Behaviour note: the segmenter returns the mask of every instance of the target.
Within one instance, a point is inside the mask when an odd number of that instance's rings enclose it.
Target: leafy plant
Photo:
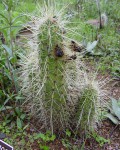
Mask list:
[[[65,133],[66,137],[62,139],[62,142],[63,146],[67,148],[68,149],[69,149],[73,146],[72,145],[69,140],[68,138],[70,138],[71,134],[71,133],[67,128]]]
[[[42,141],[42,145],[40,141],[39,143],[40,147],[40,149],[46,150],[49,150],[50,149],[49,146],[46,145],[48,141],[49,142],[54,141],[56,137],[53,133],[53,136],[50,131],[48,131],[44,134],[42,133],[34,134],[34,139],[36,140],[41,139]]]
[[[14,12],[16,7],[18,3],[18,1],[16,0],[17,1],[9,0],[11,1],[3,0],[2,3],[4,7],[4,11],[3,9],[0,14],[1,18],[0,17],[0,22],[2,22],[2,27],[1,25],[0,30],[3,34],[5,39],[5,43],[9,46],[7,47],[10,47],[12,56],[14,55],[13,52],[14,45],[13,44],[13,38],[14,40],[16,36],[16,32],[17,33],[19,29],[18,27],[20,26],[21,22],[19,21],[18,20],[19,17],[20,19],[21,15],[19,16],[14,16]]]
[[[110,109],[110,113],[107,113],[105,116],[110,119],[113,123],[117,125],[118,124],[120,124],[120,100],[117,101],[116,99],[112,98],[111,97],[112,107]]]
[[[68,139],[62,139],[62,144],[65,148],[70,149],[71,149],[72,145]]]
[[[17,107],[16,106],[15,111],[13,115],[13,117],[17,117],[17,121],[16,119],[17,123],[17,127],[18,129],[22,129],[23,125],[23,121],[25,120],[26,114],[22,112],[23,111],[19,108]]]
[[[35,141],[37,139],[42,139],[42,141],[46,143],[47,142],[54,141],[56,137],[56,136],[51,134],[51,131],[46,131],[46,133],[45,134],[41,133],[35,134],[34,137]]]
[[[65,132],[67,137],[70,137],[71,135],[71,131],[67,129],[66,128],[66,132]]]
[[[49,146],[42,145],[44,146],[40,145],[40,149],[43,150],[50,150]]]
[[[0,105],[0,112],[2,112],[3,116],[2,115],[3,119],[7,121],[7,123],[11,123],[15,120],[16,121],[15,126],[16,124],[18,129],[22,129],[23,125],[23,120],[25,119],[25,115],[20,108],[19,108],[15,105],[18,104],[20,99],[21,99],[17,92],[18,92],[17,80],[16,69],[17,60],[15,48],[15,41],[16,35],[19,29],[18,27],[20,24],[21,23],[17,20],[22,16],[18,16],[18,14],[14,15],[14,12],[17,5],[18,1],[12,1],[14,0],[6,1],[8,0],[3,0],[2,3],[4,7],[2,8],[4,8],[0,13],[0,22],[2,23],[0,29],[0,33],[2,36],[0,43],[0,80],[1,80],[0,84],[1,88],[0,93],[1,91],[0,98],[1,98]]]
[[[4,122],[0,124],[0,132],[5,134],[4,139],[4,141],[11,145],[17,150],[19,150],[18,145],[22,148],[19,149],[23,150],[26,146],[29,150],[30,146],[29,142],[25,141],[25,138],[28,137],[30,139],[28,135],[25,130],[16,130],[16,126],[15,128],[12,124],[10,128],[8,124],[6,124],[6,119]],[[19,140],[19,145],[17,141]]]
[[[110,140],[109,139],[105,139],[105,138],[97,134],[98,133],[93,131],[90,135],[98,142],[101,147],[106,143],[110,143]]]
[[[1,54],[0,63],[2,66],[2,74],[0,76],[3,78],[7,77],[8,85],[10,82],[11,86],[9,89],[14,88],[14,92],[17,93],[18,91],[17,84],[16,67],[17,60],[16,53],[15,48],[16,50],[15,38],[16,40],[16,34],[18,33],[20,26],[21,23],[19,19],[22,15],[14,14],[16,6],[17,6],[18,2],[17,0],[16,1],[10,0],[11,1],[3,0],[2,3],[4,7],[4,9],[0,11],[0,21],[1,25],[0,29],[0,33],[2,37],[1,40],[2,41],[1,46],[1,51],[0,49],[2,56]],[[4,87],[4,82],[2,87],[4,91],[5,89],[6,93],[8,92]]]
[[[6,133],[10,133],[10,128],[6,126],[8,122],[9,124],[9,121],[7,120],[5,120],[5,121],[1,123],[0,127],[0,131],[3,133],[8,134]]]
[[[8,100],[5,101],[4,105],[1,106],[0,111],[4,113],[6,112],[8,113],[4,116],[5,115],[2,116],[3,118],[6,122],[6,124],[11,123],[13,123],[13,121],[16,121],[15,126],[16,124],[18,129],[22,129],[24,124],[23,121],[25,120],[26,114],[22,111],[23,110],[18,107],[15,108],[11,106],[6,106],[5,103],[6,104]],[[10,111],[9,115],[8,112],[8,111]]]
[[[87,52],[92,53],[90,54],[94,54],[94,51],[93,50],[96,46],[98,42],[99,41],[95,41],[91,43],[90,42],[88,43],[86,48]]]

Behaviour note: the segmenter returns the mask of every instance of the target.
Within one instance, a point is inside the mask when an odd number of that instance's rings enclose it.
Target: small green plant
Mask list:
[[[44,145],[40,145],[40,149],[43,150],[50,150],[49,146]]]
[[[16,108],[9,106],[2,105],[0,109],[0,112],[3,113],[3,117],[2,115],[4,122],[5,120],[6,124],[13,123],[14,122],[15,124],[15,127],[16,125],[19,130],[23,129],[24,125],[24,122],[26,115],[22,110],[21,108],[17,107]],[[6,115],[4,114],[6,111]],[[10,111],[10,113],[7,112]],[[17,122],[15,122],[13,121],[15,121]]]
[[[26,115],[20,108],[16,107],[14,113],[13,112],[13,117],[17,117],[16,123],[17,121],[17,127],[18,129],[22,129],[23,125],[23,121],[25,120]]]
[[[41,133],[35,134],[34,137],[35,141],[37,139],[42,139],[43,142],[44,140],[45,144],[47,142],[54,141],[56,137],[54,134],[52,135],[51,131],[46,131],[46,133],[45,134]]]
[[[6,1],[8,0],[3,0],[2,3],[4,9],[0,11],[0,24],[1,22],[0,30],[0,34],[2,37],[0,43],[1,44],[0,47],[1,47],[0,52],[1,53],[0,60],[0,66],[2,67],[2,71],[0,74],[0,78],[2,78],[4,79],[2,85],[2,90],[4,90],[7,94],[8,90],[8,89],[13,90],[14,88],[14,93],[17,93],[18,91],[17,84],[16,67],[17,60],[16,53],[16,42],[15,44],[16,34],[17,34],[20,27],[21,23],[19,19],[21,16],[20,14],[18,17],[18,13],[16,14],[14,13],[17,5],[18,4],[18,0],[14,1],[12,0]],[[11,84],[10,85],[8,88],[7,85],[4,83],[6,78],[7,82],[7,84]]]
[[[93,131],[92,132],[90,135],[91,136],[98,142],[101,147],[106,143],[110,143],[110,140],[109,139],[105,139],[105,138],[97,134],[97,132]]]
[[[10,121],[6,120],[0,124],[0,132],[5,133],[5,134],[10,133],[10,129],[7,125],[7,123],[10,123],[8,122]]]
[[[67,139],[62,139],[62,144],[65,148],[70,149],[71,149],[72,145],[70,141]]]
[[[53,134],[52,136],[51,131],[47,131],[44,135],[43,133],[34,134],[34,139],[36,140],[41,139],[42,141],[42,145],[41,142],[38,142],[38,143],[40,147],[40,149],[45,150],[49,150],[50,149],[49,146],[45,145],[48,143],[46,142],[51,142],[55,140],[56,136]]]
[[[9,128],[8,124],[1,124],[0,127],[0,132],[4,133],[5,135],[4,141],[11,145],[17,150],[19,150],[19,148],[20,148],[22,150],[26,147],[27,148],[31,150],[30,147],[30,143],[24,139],[26,138],[26,137],[30,139],[26,131],[24,130],[16,130],[16,127],[12,126],[12,130],[11,128]],[[17,142],[19,139],[19,143]],[[18,149],[18,146],[21,146],[19,147]]]
[[[21,15],[17,16],[14,14],[14,12],[18,3],[18,1],[17,0],[15,1],[11,0],[7,1],[8,0],[3,0],[2,3],[4,7],[4,10],[1,10],[0,15],[1,16],[0,21],[2,23],[0,29],[1,33],[2,32],[4,39],[5,37],[5,42],[8,46],[9,47],[10,47],[12,54],[11,52],[12,57],[14,55],[14,51],[13,48],[14,50],[13,38],[14,40],[19,29],[18,27],[20,26],[21,22],[19,21],[18,20],[19,17],[20,19]]]
[[[71,149],[72,145],[68,138],[72,137],[71,136],[71,131],[67,129],[66,129],[65,133],[66,137],[62,139],[62,143],[65,148],[70,149]]]
[[[105,116],[110,119],[113,123],[117,125],[120,124],[120,100],[117,101],[116,99],[112,98],[111,97],[112,106],[110,108],[110,113],[107,113]]]
[[[71,135],[71,131],[67,129],[66,128],[66,132],[65,132],[67,137],[70,137]]]

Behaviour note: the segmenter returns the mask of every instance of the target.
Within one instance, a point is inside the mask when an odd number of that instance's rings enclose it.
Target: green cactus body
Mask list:
[[[51,128],[52,132],[54,130],[53,128],[53,124],[58,128],[60,129],[65,128],[65,127],[67,120],[68,115],[66,115],[67,106],[66,103],[67,97],[67,93],[66,84],[64,76],[65,68],[64,52],[62,44],[62,39],[61,35],[58,34],[59,33],[61,34],[61,29],[57,25],[55,21],[54,23],[49,20],[47,20],[40,28],[40,34],[38,35],[38,39],[40,42],[40,50],[39,57],[41,70],[41,74],[40,75],[41,81],[45,81],[44,84],[43,90],[43,94],[42,99],[44,99],[44,109],[48,110],[47,111],[48,121],[48,127],[50,123]]]
[[[76,125],[77,129],[84,130],[88,129],[91,125],[94,118],[94,114],[96,113],[96,108],[95,104],[97,103],[98,99],[98,94],[95,88],[90,84],[89,86],[89,80],[84,79],[85,72],[81,70],[82,66],[79,58],[76,54],[78,48],[72,38],[72,44],[75,44],[72,48],[71,43],[71,38],[67,37],[66,34],[67,31],[63,32],[66,21],[62,20],[59,12],[57,15],[53,15],[53,9],[50,15],[49,12],[49,6],[46,11],[41,17],[37,16],[33,16],[32,20],[31,31],[32,36],[28,40],[26,54],[21,59],[21,69],[22,75],[21,73],[20,79],[22,79],[22,87],[21,92],[27,97],[23,105],[25,108],[25,110],[29,110],[33,116],[35,116],[39,122],[43,124],[46,129],[51,129],[52,133],[55,131],[65,130],[66,128],[70,129]],[[77,58],[73,59],[74,54]],[[26,108],[27,105],[30,108]],[[68,32],[70,32],[67,27]],[[80,98],[78,101],[78,97]]]
[[[89,129],[92,129],[90,128],[94,126],[92,124],[93,122],[95,120],[93,120],[96,113],[96,109],[95,111],[96,106],[95,106],[97,103],[97,91],[91,87],[89,86],[84,89],[83,90],[82,94],[78,102],[76,117],[77,122],[78,120],[77,124],[77,128],[78,127],[80,131],[85,131]]]
[[[28,109],[30,113],[31,111],[31,115],[35,116],[39,122],[43,124],[46,129],[50,129],[52,132],[57,131],[65,130],[69,124],[69,108],[67,104],[68,98],[68,86],[66,80],[66,60],[65,47],[63,43],[64,43],[65,39],[63,39],[63,33],[62,29],[64,22],[63,20],[63,23],[60,22],[61,20],[55,16],[47,14],[49,15],[40,17],[34,17],[32,18],[30,23],[31,37],[32,38],[28,39],[25,55],[21,58],[21,69],[22,75],[21,73],[20,79],[22,79],[22,84],[21,82],[22,88],[21,90],[26,99],[23,105],[27,111]],[[32,19],[35,19],[33,24]],[[29,109],[26,108],[26,106],[29,106]]]
[[[50,58],[50,56],[48,57],[47,68],[46,73],[47,73],[44,85],[44,92],[43,96],[44,100],[44,106],[47,111],[48,117],[51,113],[52,120],[55,125],[60,128],[60,124],[61,125],[65,123],[64,117],[66,114],[66,96],[67,96],[65,83],[64,76],[64,62],[60,61],[62,60],[57,60],[54,58]],[[45,74],[45,73],[44,69],[41,74],[41,78],[44,78]],[[50,122],[49,118],[48,121],[49,122]]]

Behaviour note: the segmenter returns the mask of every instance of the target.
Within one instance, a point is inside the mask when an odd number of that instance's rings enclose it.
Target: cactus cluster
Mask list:
[[[30,16],[31,24],[30,28],[31,32],[31,38],[28,40],[26,50],[24,55],[21,55],[20,70],[21,92],[25,95],[26,99],[22,105],[26,109],[42,123],[46,129],[51,129],[52,133],[56,130],[64,130],[67,128],[71,129],[76,124],[76,129],[80,128],[85,130],[89,125],[91,120],[93,121],[94,116],[96,112],[96,104],[98,100],[98,94],[92,85],[88,86],[82,86],[86,83],[81,82],[82,78],[79,73],[81,69],[81,65],[79,56],[78,52],[80,52],[80,47],[75,45],[74,39],[71,43],[70,37],[67,37],[67,32],[71,31],[66,26],[67,21],[63,19],[63,10],[57,11],[52,7],[48,6],[37,15],[35,16]]]

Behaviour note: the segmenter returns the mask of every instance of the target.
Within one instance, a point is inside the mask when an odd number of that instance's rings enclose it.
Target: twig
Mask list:
[[[112,135],[117,128],[120,124],[120,123],[116,125],[115,128],[113,128],[109,135],[109,137],[110,139]]]

